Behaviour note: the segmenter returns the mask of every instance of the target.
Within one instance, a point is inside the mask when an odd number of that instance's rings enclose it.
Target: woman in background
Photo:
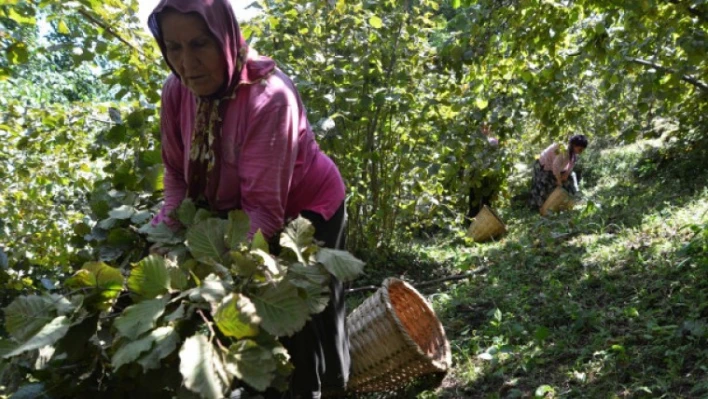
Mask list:
[[[577,193],[577,188],[571,177],[579,155],[584,151],[588,144],[587,138],[583,135],[575,135],[570,138],[566,149],[557,143],[552,144],[544,150],[534,164],[533,170],[534,170],[531,189],[531,202],[532,206],[540,209],[546,200],[555,189],[557,187],[562,187],[572,194]]]

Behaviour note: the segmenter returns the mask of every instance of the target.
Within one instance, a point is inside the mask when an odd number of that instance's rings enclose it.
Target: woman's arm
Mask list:
[[[249,215],[251,223],[250,237],[259,229],[268,239],[280,229],[285,221],[285,211],[298,150],[298,111],[296,107],[279,101],[277,105],[268,106],[249,121],[249,126],[240,151],[239,162],[242,209]]]
[[[178,207],[185,197],[187,188],[184,176],[184,148],[182,140],[182,132],[179,125],[179,106],[180,84],[176,76],[170,75],[163,88],[161,114],[161,134],[162,158],[165,170],[164,177],[164,205],[158,214],[153,220],[153,225],[163,221],[171,227],[175,227],[178,222],[171,219],[169,215],[174,209]]]

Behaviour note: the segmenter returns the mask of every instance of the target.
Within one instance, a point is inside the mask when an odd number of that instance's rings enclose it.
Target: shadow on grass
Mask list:
[[[591,212],[578,211],[545,218],[527,210],[509,209],[504,216],[509,225],[510,235],[497,243],[475,245],[470,249],[476,259],[487,259],[488,272],[472,282],[456,282],[438,288],[436,306],[453,348],[454,367],[439,389],[421,392],[425,384],[389,395],[371,395],[366,397],[480,398],[555,397],[702,397],[708,395],[708,297],[708,267],[682,253],[684,243],[678,237],[668,249],[662,248],[655,235],[647,244],[627,241],[632,231],[640,230],[648,215],[671,216],[670,210],[688,205],[700,197],[708,181],[708,160],[692,154],[684,159],[648,150],[631,167],[615,186],[599,187],[590,197],[603,205]],[[393,253],[381,263],[370,262],[367,276],[356,283],[378,285],[388,276],[403,276],[408,280],[420,282],[455,273],[460,265],[436,262],[425,255]],[[594,251],[611,251],[609,260],[593,260]],[[639,232],[651,238],[652,232]]]
[[[668,249],[656,250],[657,243],[642,245],[620,241],[627,239],[621,232],[641,227],[647,214],[664,214],[669,207],[682,207],[697,199],[708,180],[706,170],[686,161],[673,164],[658,164],[654,175],[624,180],[620,185],[599,190],[593,196],[609,203],[591,215],[583,217],[569,214],[557,215],[546,220],[522,210],[511,217],[510,230],[517,231],[503,241],[479,250],[495,262],[482,284],[450,286],[450,300],[442,306],[440,315],[455,349],[455,372],[434,395],[441,398],[505,398],[542,396],[561,397],[697,397],[708,394],[708,353],[705,349],[708,342],[708,282],[708,268],[681,254],[680,242]],[[593,235],[592,249],[620,247],[612,261],[598,264],[587,262],[589,249],[579,237]]]

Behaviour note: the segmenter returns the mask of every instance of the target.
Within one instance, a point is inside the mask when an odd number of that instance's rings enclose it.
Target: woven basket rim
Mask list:
[[[571,194],[564,188],[559,186],[555,188],[544,202],[540,210],[542,215],[547,214],[549,210],[563,204],[564,203],[570,201],[572,202]]]
[[[506,231],[506,225],[502,219],[494,209],[493,209],[487,205],[483,205],[483,210],[486,210],[490,212],[498,221],[502,226],[503,230]]]
[[[386,278],[382,285],[385,289],[382,291],[385,301],[386,308],[388,309],[401,335],[408,346],[414,349],[418,355],[428,358],[434,366],[442,371],[448,370],[452,363],[450,345],[443,326],[430,304],[413,286],[404,280],[393,277]],[[432,359],[425,353],[417,342],[411,338],[393,306],[389,294],[389,287],[393,284],[401,284],[422,302],[427,311],[431,312],[437,322],[437,326],[442,338],[445,343],[444,352],[444,357],[442,360]]]
[[[481,242],[487,241],[496,237],[506,234],[508,230],[506,225],[501,218],[492,208],[487,205],[483,205],[482,209],[474,217],[467,231],[467,235],[476,241]]]

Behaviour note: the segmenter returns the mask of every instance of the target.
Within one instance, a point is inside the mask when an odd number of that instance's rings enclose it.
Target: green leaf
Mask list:
[[[461,4],[461,0],[452,0],[451,5],[452,8],[455,9],[459,8]]]
[[[123,125],[116,125],[111,127],[106,134],[105,138],[112,144],[119,144],[125,141],[127,136],[127,128]]]
[[[369,18],[369,25],[375,29],[379,29],[383,27],[383,23],[382,19],[377,16],[374,15]]]
[[[150,334],[154,339],[154,348],[148,353],[138,360],[138,362],[142,367],[144,372],[151,369],[156,369],[160,368],[160,361],[168,356],[176,349],[180,339],[179,335],[171,326],[158,328]]]
[[[288,275],[298,279],[303,279],[316,285],[323,286],[328,286],[331,274],[320,264],[309,264],[295,263],[288,268]]]
[[[28,8],[13,7],[9,7],[9,10],[7,10],[7,16],[19,24],[23,24],[34,25],[36,22],[36,18],[33,16],[34,12],[34,8],[26,9]],[[25,11],[33,10],[29,13]]]
[[[45,297],[35,296],[25,296],[23,297],[18,297],[8,306],[4,309],[5,319],[5,328],[17,341],[24,342],[39,331],[43,327],[55,318],[55,308],[49,303]]]
[[[190,300],[195,301],[203,300],[214,305],[220,303],[225,296],[228,290],[223,280],[214,274],[211,274],[202,281],[200,286],[192,290],[189,296]]]
[[[156,353],[155,358],[157,362],[171,353],[176,347],[178,341],[178,337],[172,326],[167,326],[158,328],[151,332],[147,335],[135,341],[129,342],[121,346],[114,354],[111,361],[114,371],[118,370],[122,365],[136,361],[142,354],[150,349],[156,342],[160,342],[164,343],[168,339],[167,346],[157,349],[150,353]],[[172,344],[172,349],[165,353],[168,348]],[[152,365],[152,359],[145,364]]]
[[[250,228],[250,220],[247,214],[241,210],[236,210],[229,212],[228,217],[227,238],[228,248],[234,250],[238,249],[240,245],[246,241]]]
[[[475,105],[476,105],[478,109],[483,110],[487,108],[489,103],[488,100],[481,98],[477,98],[475,101]]]
[[[549,385],[540,385],[535,391],[534,397],[537,398],[542,398],[546,397],[546,394],[553,394],[555,391],[553,387]]]
[[[188,278],[187,274],[178,267],[168,267],[168,271],[170,284],[170,288],[174,290],[183,290],[187,288],[188,284]]]
[[[260,346],[254,341],[250,340],[241,340],[230,347],[226,359],[225,365],[228,372],[259,391],[265,391],[270,385],[274,378],[277,365],[272,350],[268,348]]]
[[[307,295],[306,301],[310,314],[316,314],[322,312],[327,306],[329,302],[330,296],[330,291],[328,286],[324,286],[308,283],[302,287],[305,291]]]
[[[96,336],[100,312],[97,312],[79,322],[72,325],[63,339],[59,340],[55,347],[55,357],[61,356],[65,362],[74,362],[84,358],[90,352],[95,349],[96,341],[91,338]]]
[[[248,277],[252,275],[256,272],[258,268],[258,264],[254,261],[245,255],[240,252],[236,251],[230,251],[230,255],[233,262],[232,267],[232,271],[236,274],[240,276]]]
[[[196,224],[206,220],[212,217],[213,215],[207,210],[202,208],[198,208],[196,214],[195,213],[193,224]]]
[[[150,349],[154,341],[154,339],[151,334],[135,341],[129,342],[121,346],[114,354],[111,360],[111,364],[115,372],[123,365],[134,361],[138,359],[142,353]]]
[[[18,345],[14,342],[9,339],[0,339],[0,359],[4,357],[7,353],[9,353],[15,349]]]
[[[303,249],[313,244],[315,230],[310,221],[303,217],[299,217],[287,225],[280,237],[280,245],[285,248],[289,248],[297,255],[299,262],[306,263],[302,253]]]
[[[3,356],[3,358],[8,358],[25,352],[43,347],[48,345],[52,345],[64,336],[68,330],[71,324],[71,322],[69,318],[65,316],[58,316],[39,330],[36,335],[32,336],[29,340],[23,343],[13,350]]]
[[[212,346],[204,335],[198,334],[186,339],[179,352],[180,362],[180,372],[184,379],[184,385],[193,392],[200,394],[203,398],[212,399],[221,399],[223,396],[225,385],[218,373],[220,369],[224,369],[220,359]]]
[[[348,282],[354,280],[363,270],[365,263],[355,257],[347,251],[338,250],[327,248],[320,248],[316,256],[317,262],[321,263],[327,270],[339,280],[343,282]]]
[[[141,260],[131,271],[128,281],[128,288],[144,298],[151,299],[163,294],[167,293],[170,286],[170,276],[164,260],[161,256],[153,254]]]
[[[262,233],[260,229],[254,234],[251,245],[251,249],[252,251],[256,250],[260,250],[266,253],[269,253],[269,246],[267,241]]]
[[[92,292],[87,292],[87,302],[90,306],[94,306],[100,310],[107,310],[122,291],[124,280],[120,270],[109,266],[102,262],[88,262],[70,278],[65,282],[65,286],[71,289],[92,288],[96,290]]]
[[[181,236],[171,229],[163,222],[154,225],[150,222],[148,222],[139,229],[139,233],[147,235],[147,240],[154,243],[167,244],[169,245],[182,243],[185,240]]]
[[[165,317],[164,320],[169,323],[171,323],[178,320],[182,318],[184,318],[186,312],[185,311],[185,306],[182,302],[179,306],[179,307]]]
[[[260,318],[256,312],[256,308],[249,298],[240,294],[229,294],[222,302],[219,306],[214,317],[216,324],[224,335],[241,339],[247,337],[253,337],[257,335],[259,331],[258,326],[260,322]]]
[[[134,224],[141,225],[146,222],[152,218],[152,213],[148,211],[140,211],[131,216],[130,221]]]
[[[186,227],[191,227],[194,223],[195,216],[197,211],[196,207],[193,201],[189,198],[184,199],[176,211],[177,219]]]
[[[128,228],[115,228],[110,231],[106,242],[110,245],[115,246],[128,246],[132,244],[137,240],[137,236]]]
[[[9,46],[6,50],[7,59],[9,60],[11,65],[15,65],[27,63],[29,59],[29,54],[26,43],[21,42],[17,42]]]
[[[164,313],[166,305],[169,303],[169,296],[165,296],[161,298],[144,301],[126,308],[121,315],[115,320],[114,325],[121,335],[125,337],[133,340],[145,332],[153,328],[158,318]]]
[[[60,20],[57,27],[58,33],[63,34],[69,34],[70,32],[68,27],[64,20]]]
[[[279,264],[278,259],[274,256],[265,251],[259,250],[261,249],[251,250],[251,254],[261,258],[262,263],[270,273],[274,276],[281,274],[282,270]]]
[[[145,122],[145,118],[143,114],[142,110],[137,110],[128,115],[127,119],[127,123],[129,127],[133,129],[137,129],[141,127]]]
[[[147,167],[144,171],[143,177],[141,181],[141,186],[143,190],[149,192],[164,191],[164,167],[162,164],[158,164]]]
[[[306,265],[297,263],[288,267],[288,275],[290,283],[304,291],[306,295],[306,300],[310,313],[314,314],[322,312],[326,307],[329,302],[330,297],[329,282],[331,274],[320,264],[316,264]]]
[[[109,217],[120,220],[129,219],[136,211],[134,207],[126,205],[121,206],[113,209],[109,212]]]
[[[291,335],[300,330],[305,324],[309,316],[307,304],[298,294],[297,288],[286,281],[284,281],[276,285],[271,285],[264,287],[258,295],[253,295],[251,299],[256,307],[257,313],[261,318],[261,327],[273,335],[278,336]]]
[[[534,337],[539,341],[543,341],[550,335],[550,331],[547,327],[541,326],[540,326],[536,328],[534,335]]]
[[[210,218],[189,228],[187,234],[187,246],[194,257],[198,260],[212,260],[218,262],[222,262],[222,257],[226,251],[225,241],[226,229],[226,221],[218,218]]]
[[[12,394],[11,399],[51,399],[52,397],[48,394],[50,390],[45,387],[45,384],[41,383],[34,383],[32,384],[24,385],[18,389]]]

